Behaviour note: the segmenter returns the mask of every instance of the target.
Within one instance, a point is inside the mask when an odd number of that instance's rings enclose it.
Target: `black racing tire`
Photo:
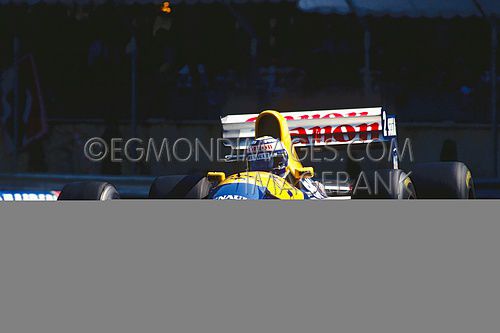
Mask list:
[[[416,199],[416,193],[412,181],[404,171],[399,169],[381,169],[383,170],[362,171],[359,175],[354,186],[352,197],[354,199]]]
[[[203,199],[207,197],[212,185],[208,178],[203,175],[172,175],[166,176],[157,177],[153,182],[150,188],[149,197],[151,199]]]
[[[465,164],[461,162],[436,162],[434,163],[426,163],[416,164],[410,174],[412,179],[419,199],[475,199],[475,191],[474,184],[471,172]]]
[[[88,200],[101,201],[119,199],[120,197],[118,192],[115,187],[111,184],[106,182],[90,181],[86,181],[82,182],[78,182],[70,183],[64,186],[59,196],[58,195],[58,200],[64,201],[67,200]]]

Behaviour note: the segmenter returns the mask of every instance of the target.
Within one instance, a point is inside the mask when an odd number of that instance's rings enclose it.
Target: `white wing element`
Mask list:
[[[285,112],[281,113],[287,120],[290,133],[295,146],[318,146],[357,143],[367,143],[377,140],[383,140],[386,136],[395,136],[395,121],[393,117],[388,117],[381,107],[332,110]],[[254,125],[258,114],[245,114],[241,115],[229,115],[221,119],[223,130],[223,138],[227,140],[226,144],[236,149],[243,149],[254,136]],[[388,118],[390,122],[391,132],[388,131]]]

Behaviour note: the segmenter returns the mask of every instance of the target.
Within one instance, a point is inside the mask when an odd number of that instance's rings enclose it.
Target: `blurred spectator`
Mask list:
[[[156,5],[132,5],[104,4],[67,6],[41,3],[33,6],[5,5],[0,13],[0,71],[12,65],[12,40],[15,32],[20,36],[23,53],[32,53],[39,64],[49,115],[54,118],[103,119],[106,115],[125,120],[130,115],[131,59],[126,47],[133,32],[137,41],[137,98],[140,121],[150,118],[177,119],[216,119],[232,96],[247,95],[256,103],[249,104],[249,112],[257,105],[267,106],[278,105],[288,96],[300,97],[306,105],[319,95],[329,96],[333,93],[348,95],[363,94],[362,69],[364,65],[363,30],[356,18],[349,15],[326,15],[301,12],[293,3],[233,4],[230,11],[226,4],[218,3],[191,5],[180,4],[173,7],[170,14],[162,13]],[[374,91],[392,108],[397,110],[402,121],[439,121],[443,120],[488,122],[488,79],[482,76],[489,66],[489,32],[483,23],[475,19],[412,19],[383,17],[367,19],[372,34],[371,73]],[[256,35],[250,36],[247,25]],[[293,108],[291,99],[285,104]]]

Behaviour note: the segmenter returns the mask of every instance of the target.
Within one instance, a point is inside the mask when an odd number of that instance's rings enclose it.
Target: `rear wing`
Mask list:
[[[312,111],[284,112],[280,113],[286,119],[292,142],[295,147],[306,146],[316,146],[369,143],[375,141],[387,141],[396,136],[396,129],[395,116],[388,115],[381,107],[368,108]],[[258,114],[244,114],[242,115],[229,115],[221,119],[223,130],[224,143],[234,149],[244,149],[249,141],[255,137],[255,124]]]

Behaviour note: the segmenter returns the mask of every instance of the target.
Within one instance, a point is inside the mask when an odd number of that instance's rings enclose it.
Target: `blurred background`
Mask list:
[[[207,159],[196,163],[168,162],[132,163],[90,162],[83,154],[83,145],[90,137],[157,138],[198,138],[204,142],[221,136],[219,118],[228,114],[255,113],[265,109],[284,111],[383,106],[398,117],[399,138],[410,138],[416,161],[461,160],[467,164],[480,184],[498,184],[498,141],[496,116],[499,74],[495,69],[499,59],[497,24],[500,11],[500,1],[488,0],[424,1],[400,0],[308,0],[292,1],[250,0],[218,1],[214,0],[152,1],[0,0],[0,112],[1,120],[0,157],[1,189],[62,179],[100,175],[133,176],[140,182],[156,175],[205,171],[212,166]]]

